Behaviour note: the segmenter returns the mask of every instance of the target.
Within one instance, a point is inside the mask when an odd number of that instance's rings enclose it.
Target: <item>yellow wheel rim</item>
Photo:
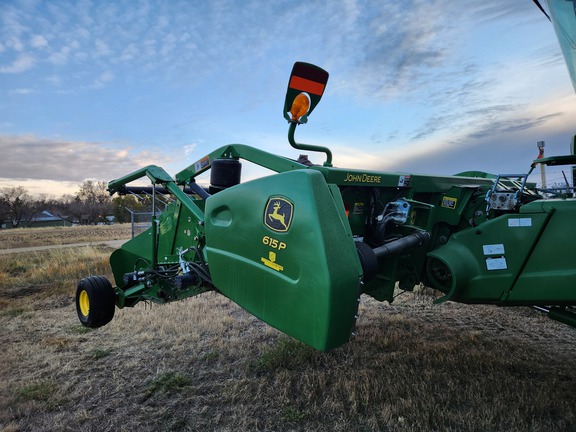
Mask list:
[[[84,290],[83,289],[80,293],[78,303],[79,301],[79,304],[80,310],[83,316],[87,317],[89,313],[90,309],[90,303],[88,293]]]

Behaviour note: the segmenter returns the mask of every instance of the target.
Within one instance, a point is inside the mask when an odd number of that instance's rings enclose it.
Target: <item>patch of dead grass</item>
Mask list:
[[[131,309],[118,310],[113,321],[102,329],[86,330],[79,325],[72,299],[77,277],[109,272],[102,260],[110,251],[78,252],[78,261],[71,262],[75,257],[44,254],[27,262],[11,255],[0,268],[12,268],[0,291],[4,313],[0,313],[0,383],[0,429],[12,430],[155,431],[161,430],[278,431],[300,430],[315,431],[543,431],[576,429],[576,381],[573,376],[576,348],[574,330],[525,309],[509,309],[453,304],[432,305],[433,295],[425,289],[399,296],[394,304],[380,303],[368,298],[362,298],[356,338],[344,346],[327,353],[319,353],[269,327],[218,294],[210,293],[164,306],[139,305]],[[1,294],[18,286],[38,286],[43,270],[48,287],[21,297]],[[64,270],[45,271],[54,265]]]
[[[43,307],[39,299],[50,300],[49,305],[57,300],[60,295],[60,301],[69,302],[71,297],[74,293],[78,281],[87,275],[94,274],[102,274],[111,277],[108,261],[112,249],[104,246],[87,246],[76,248],[68,248],[14,255],[0,255],[0,314],[18,314],[27,309]]]
[[[131,224],[115,224],[113,225],[79,226],[67,227],[26,228],[6,229],[0,229],[0,249],[9,249],[38,246],[57,245],[114,240],[122,240],[131,238]]]

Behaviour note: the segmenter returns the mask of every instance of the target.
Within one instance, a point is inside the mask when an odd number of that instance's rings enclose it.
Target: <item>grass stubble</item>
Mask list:
[[[110,248],[90,246],[0,257],[0,431],[103,431],[257,430],[276,431],[576,431],[575,331],[525,308],[508,309],[486,306],[468,306],[451,303],[433,306],[434,293],[425,287],[400,296],[392,305],[362,298],[356,336],[349,344],[327,353],[319,353],[264,324],[222,296],[212,293],[164,306],[139,305],[133,309],[118,310],[112,323],[94,331],[79,326],[72,297],[78,279],[94,273],[111,277],[107,261]]]
[[[129,239],[131,236],[131,224],[116,224],[114,225],[88,226],[58,227],[50,227],[29,229],[21,228],[0,230],[0,250],[38,246],[62,245],[79,243]]]

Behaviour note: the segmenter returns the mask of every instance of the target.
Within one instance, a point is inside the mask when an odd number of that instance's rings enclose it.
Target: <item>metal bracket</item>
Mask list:
[[[496,178],[492,187],[487,193],[486,196],[487,206],[486,211],[495,210],[513,210],[521,204],[521,197],[526,185],[528,174],[500,174]]]

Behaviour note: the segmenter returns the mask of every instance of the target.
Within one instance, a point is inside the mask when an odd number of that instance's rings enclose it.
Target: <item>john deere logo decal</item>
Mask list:
[[[280,232],[287,232],[291,224],[293,212],[293,204],[285,198],[275,197],[269,197],[264,214],[264,224],[273,231]]]

